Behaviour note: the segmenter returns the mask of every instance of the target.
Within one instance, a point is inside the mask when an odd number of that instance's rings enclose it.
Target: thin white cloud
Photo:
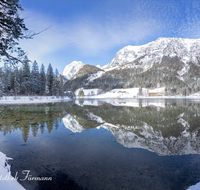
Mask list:
[[[132,15],[129,15],[130,18],[124,19],[117,19],[109,18],[106,22],[102,23],[98,21],[94,20],[90,18],[83,18],[75,22],[71,22],[67,21],[64,23],[58,23],[47,18],[43,15],[39,15],[35,13],[27,12],[24,14],[28,15],[26,21],[27,26],[31,29],[33,28],[39,31],[51,25],[53,26],[46,31],[33,38],[35,39],[28,41],[22,41],[21,43],[22,47],[28,51],[30,58],[39,59],[45,55],[45,56],[53,52],[62,50],[64,49],[73,48],[79,53],[87,55],[93,55],[98,54],[104,51],[107,51],[117,45],[136,43],[153,34],[159,25],[156,20],[152,19],[137,18],[137,20],[131,19]]]

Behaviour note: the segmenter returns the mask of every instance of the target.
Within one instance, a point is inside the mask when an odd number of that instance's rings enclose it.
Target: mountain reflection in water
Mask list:
[[[200,154],[200,103],[183,100],[176,101],[176,102],[163,99],[158,100],[134,100],[136,101],[116,100],[101,101],[93,100],[78,100],[64,104],[40,106],[1,106],[0,109],[1,114],[0,123],[0,131],[3,131],[4,135],[13,131],[20,129],[25,143],[26,143],[30,134],[36,137],[39,130],[42,134],[46,128],[50,134],[53,129],[58,129],[60,121],[62,120],[66,128],[70,129],[73,133],[81,132],[86,129],[98,128],[104,128],[111,132],[119,143],[125,147],[130,148],[142,148],[150,151],[155,152],[159,155],[172,155],[195,154]]]
[[[161,99],[160,102],[148,102],[147,100],[143,100],[132,102],[120,101],[108,101],[108,103],[87,100],[82,102],[76,101],[76,103],[64,110],[69,114],[63,118],[64,125],[73,132],[80,132],[85,129],[93,127],[99,128],[101,127],[110,131],[115,137],[118,142],[125,147],[130,148],[143,148],[156,153],[159,155],[172,155],[195,154],[200,154],[200,104],[188,102],[184,100],[175,103]],[[94,107],[98,105],[98,109]]]

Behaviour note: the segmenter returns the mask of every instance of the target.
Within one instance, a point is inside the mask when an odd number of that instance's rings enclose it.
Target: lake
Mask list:
[[[28,190],[65,189],[112,190],[126,190],[130,189],[139,190],[184,190],[200,181],[200,100],[176,99],[133,99],[83,100],[79,100],[52,104],[36,105],[14,105],[0,106],[0,150],[8,156],[14,159],[8,163],[12,165],[11,170],[13,176],[17,176],[19,182]]]

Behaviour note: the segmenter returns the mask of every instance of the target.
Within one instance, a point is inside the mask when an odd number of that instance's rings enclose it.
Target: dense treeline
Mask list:
[[[58,70],[53,71],[51,64],[50,63],[47,69],[47,72],[45,72],[45,68],[43,63],[39,71],[38,64],[36,61],[33,62],[31,68],[29,61],[26,56],[23,64],[21,68],[11,66],[8,62],[4,61],[4,67],[0,69],[0,97],[5,96],[29,95],[42,95],[53,96],[51,95],[59,96],[63,96],[63,83],[62,78],[59,74]]]

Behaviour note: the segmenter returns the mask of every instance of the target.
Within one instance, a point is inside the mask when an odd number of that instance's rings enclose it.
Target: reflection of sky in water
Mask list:
[[[140,102],[139,107],[118,106],[114,106],[110,103],[104,101],[98,102],[98,106],[91,106],[92,102],[82,102],[81,106],[77,103],[72,102],[45,106],[1,106],[1,110],[5,113],[0,122],[0,150],[13,159],[12,173],[20,172],[25,169],[31,170],[33,176],[43,175],[47,176],[52,175],[59,181],[61,173],[80,190],[80,187],[90,189],[129,189],[133,187],[137,189],[180,189],[187,188],[189,185],[197,183],[200,179],[199,175],[200,169],[199,155],[188,155],[191,154],[199,154],[199,108],[199,104],[188,101],[182,101],[162,100],[163,106],[156,106],[146,100]],[[25,182],[21,182],[25,187],[34,188],[39,185],[42,190],[41,184],[36,182],[31,183]],[[165,156],[167,155],[183,155],[181,156]],[[130,100],[126,101],[122,100],[128,104]],[[50,184],[54,186],[58,188],[55,184]]]

